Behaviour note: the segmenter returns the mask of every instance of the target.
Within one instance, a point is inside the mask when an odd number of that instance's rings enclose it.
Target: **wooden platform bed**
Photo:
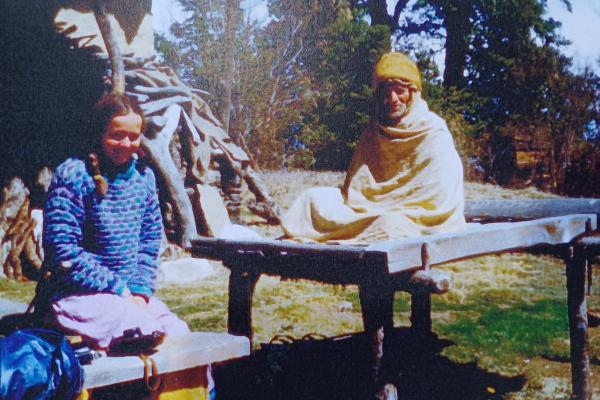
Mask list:
[[[252,341],[251,305],[254,287],[260,276],[264,274],[288,278],[299,278],[335,284],[358,284],[365,333],[370,337],[372,352],[369,380],[373,385],[374,399],[395,399],[395,388],[383,380],[385,375],[381,370],[385,332],[393,327],[392,312],[394,292],[398,290],[411,292],[412,328],[415,334],[429,335],[431,331],[431,293],[445,293],[451,289],[452,283],[449,275],[431,268],[447,262],[490,254],[521,251],[541,251],[563,256],[567,267],[568,309],[570,330],[573,396],[578,399],[591,399],[592,392],[590,380],[585,292],[587,271],[591,285],[591,268],[586,267],[591,256],[600,252],[600,241],[593,236],[597,231],[600,201],[591,199],[572,200],[504,200],[469,202],[466,208],[467,220],[474,222],[466,231],[375,243],[366,247],[318,244],[299,244],[294,242],[264,239],[250,241],[201,238],[193,240],[191,248],[193,256],[221,260],[230,271],[228,329],[230,334],[247,336]]]

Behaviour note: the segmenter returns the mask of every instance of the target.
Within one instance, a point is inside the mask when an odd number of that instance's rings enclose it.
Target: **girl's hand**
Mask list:
[[[142,296],[136,295],[135,294],[128,296],[126,299],[135,304],[139,306],[144,307],[148,304],[147,303],[146,299]]]

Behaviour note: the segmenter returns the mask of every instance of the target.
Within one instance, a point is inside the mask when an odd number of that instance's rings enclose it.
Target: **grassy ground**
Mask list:
[[[433,377],[438,370],[442,385],[458,388],[458,393],[427,395],[422,392],[411,392],[410,384],[405,385],[403,392],[407,398],[441,398],[568,399],[570,389],[570,372],[564,267],[562,261],[548,256],[536,256],[525,254],[507,254],[499,256],[488,256],[446,265],[445,269],[451,272],[455,286],[453,292],[433,298],[434,330],[443,345],[421,364]],[[357,288],[312,283],[304,281],[283,281],[270,277],[262,277],[257,285],[253,306],[253,319],[256,343],[268,342],[274,335],[285,334],[298,338],[309,332],[330,336],[360,331],[362,327]],[[215,263],[217,274],[205,281],[190,286],[161,288],[157,294],[195,330],[226,331],[228,272],[220,264]],[[285,208],[305,187],[342,184],[343,173],[290,173],[274,172],[265,174],[264,178],[277,202]],[[533,189],[515,191],[503,190],[491,185],[466,184],[466,198],[487,198],[544,197],[548,196]],[[33,285],[0,281],[0,294],[6,298],[27,301],[33,293]],[[590,342],[595,393],[600,399],[600,333],[590,330]],[[409,326],[409,300],[407,294],[397,293],[394,312],[396,326]],[[279,230],[260,225],[258,219],[244,213],[244,218],[263,234],[277,237]],[[589,308],[600,308],[600,296],[597,289],[588,299]],[[410,366],[405,366],[401,373],[417,382],[421,373],[411,375]],[[481,386],[481,390],[467,391],[465,386]]]
[[[523,254],[506,254],[499,256],[488,256],[446,265],[453,278],[455,289],[446,295],[433,297],[434,330],[440,338],[450,342],[439,354],[456,368],[474,364],[479,371],[495,376],[521,379],[519,385],[495,388],[493,384],[485,387],[484,395],[477,393],[472,398],[541,399],[567,399],[570,391],[570,373],[564,263],[552,257]],[[330,336],[362,330],[357,288],[317,284],[304,281],[284,281],[264,276],[258,283],[254,298],[253,315],[256,343],[267,342],[277,334],[286,334],[298,338],[309,332]],[[219,274],[199,287],[187,289],[184,301],[179,288],[164,289],[159,293],[197,329],[223,330],[226,326],[226,309],[227,271],[218,268]],[[342,185],[343,173],[281,172],[267,172],[263,177],[277,203],[285,209],[306,187]],[[497,198],[541,198],[554,196],[532,189],[506,190],[488,184],[466,183],[465,190],[466,199]],[[409,297],[403,293],[397,293],[394,314],[396,326],[409,326]],[[590,342],[594,377],[599,377],[600,334],[590,330]],[[243,217],[260,233],[269,236],[281,235],[279,228],[261,226],[257,218],[246,212]],[[589,308],[600,308],[600,297],[596,292],[588,298]],[[600,390],[600,378],[594,386]],[[485,381],[485,374],[478,377]],[[193,299],[196,306],[187,301]]]
[[[523,377],[523,387],[508,393],[497,393],[498,398],[523,399],[569,398],[570,372],[564,267],[561,261],[548,256],[535,256],[524,254],[508,254],[500,256],[489,256],[447,265],[446,269],[451,271],[456,288],[451,293],[433,298],[433,310],[434,330],[441,339],[449,340],[450,345],[444,348],[440,355],[458,366],[474,363],[479,370],[505,377]],[[308,332],[328,336],[360,331],[362,327],[357,288],[317,284],[304,281],[282,281],[269,277],[262,277],[257,286],[253,306],[253,317],[256,343],[264,343],[279,333],[299,338]],[[226,330],[227,272],[220,268],[218,275],[199,285],[187,288],[164,288],[158,293],[177,313],[185,318],[195,330]],[[394,310],[395,326],[409,326],[409,297],[403,293],[397,293]],[[594,377],[599,377],[600,336],[595,330],[590,330],[590,342]],[[600,296],[596,293],[587,298],[592,309],[600,304]],[[600,389],[600,380],[594,378],[596,390]]]

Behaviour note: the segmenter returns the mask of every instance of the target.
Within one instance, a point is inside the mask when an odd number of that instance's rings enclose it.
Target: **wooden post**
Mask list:
[[[431,313],[431,292],[415,292],[411,294],[411,327],[414,334],[419,337],[427,337],[431,335],[432,328]],[[428,244],[424,243],[421,248],[422,268],[426,271],[431,269]]]
[[[593,285],[593,254],[590,254],[586,251],[585,251],[587,259],[586,263],[587,267],[587,295],[592,295]],[[589,218],[586,222],[585,227],[586,235],[592,234],[592,222]]]
[[[592,295],[593,287],[593,256],[588,256],[586,261],[587,269],[586,267],[587,275],[587,295]]]
[[[430,335],[432,331],[431,310],[431,293],[411,293],[411,328],[414,335],[421,337],[426,337]]]
[[[572,383],[573,399],[582,400],[592,400],[592,391],[590,375],[588,335],[588,326],[585,293],[585,287],[587,256],[584,246],[571,246],[569,250],[567,265],[568,312],[570,333],[570,347],[572,371]]]
[[[259,278],[260,274],[250,269],[245,267],[243,263],[235,262],[228,262],[226,266],[230,269],[229,288],[228,319],[228,333],[235,335],[240,335],[248,337],[252,348],[253,331],[252,330],[252,298],[255,286]]]
[[[386,384],[384,375],[382,369],[382,361],[384,353],[384,341],[386,333],[390,333],[393,327],[393,303],[394,293],[393,289],[385,277],[384,272],[376,273],[372,280],[362,283],[359,287],[359,294],[362,311],[363,322],[365,334],[370,347],[371,355],[369,370],[369,380],[375,394],[373,398],[379,400],[389,400],[396,399],[396,391],[394,386],[390,384]]]

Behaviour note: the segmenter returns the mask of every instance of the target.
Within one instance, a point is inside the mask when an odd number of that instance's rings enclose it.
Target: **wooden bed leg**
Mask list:
[[[369,370],[369,379],[375,394],[373,398],[377,400],[393,400],[397,399],[397,394],[395,386],[386,382],[385,372],[383,367],[382,361],[384,354],[384,343],[385,335],[390,334],[393,327],[393,306],[394,292],[391,286],[386,283],[382,278],[380,282],[370,282],[359,286],[359,294],[362,311],[363,322],[365,334],[370,347],[371,355]]]
[[[586,256],[587,274],[587,295],[592,296],[593,280],[593,256],[586,251],[585,252]],[[587,219],[585,226],[586,234],[591,234],[593,230],[592,227],[591,219]]]
[[[413,334],[420,338],[428,338],[431,334],[432,330],[431,311],[431,292],[413,292],[411,295],[411,326]],[[421,253],[422,269],[425,271],[431,271],[431,264],[428,244],[424,243],[421,248]]]
[[[567,277],[568,303],[568,312],[570,332],[570,346],[572,373],[572,384],[573,398],[579,400],[592,400],[592,391],[590,375],[588,335],[588,327],[585,292],[585,287],[587,256],[583,247],[577,246],[569,248],[569,252],[566,269]]]
[[[594,258],[590,257],[587,260],[587,295],[592,295],[593,285],[593,259]]]
[[[229,289],[228,318],[228,333],[235,335],[240,335],[248,337],[252,348],[253,331],[252,330],[252,300],[254,289],[260,275],[243,267],[243,265],[235,265],[229,264],[227,268],[230,268]]]
[[[418,337],[426,338],[430,336],[432,332],[431,307],[431,293],[412,293],[411,298],[411,318],[410,316],[412,332]]]

